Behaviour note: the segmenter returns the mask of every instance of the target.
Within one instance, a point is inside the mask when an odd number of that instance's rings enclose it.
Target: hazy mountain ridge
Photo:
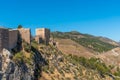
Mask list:
[[[101,37],[97,37],[100,38],[98,39],[102,41],[113,45],[120,46],[119,42],[117,42],[108,38],[100,36]]]

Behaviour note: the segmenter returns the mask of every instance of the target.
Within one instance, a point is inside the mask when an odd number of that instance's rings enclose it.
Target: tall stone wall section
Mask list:
[[[9,30],[9,49],[10,49],[14,48],[17,44],[18,38],[18,30]]]
[[[2,28],[0,28],[0,52],[1,52],[3,48],[8,49],[9,49],[9,41],[8,43],[9,39],[9,33],[8,29]]]
[[[45,40],[47,44],[49,43],[50,39],[50,30],[49,29],[45,29]]]
[[[20,28],[22,29],[18,29],[20,37],[26,42],[30,44],[31,40],[31,33],[30,29]]]

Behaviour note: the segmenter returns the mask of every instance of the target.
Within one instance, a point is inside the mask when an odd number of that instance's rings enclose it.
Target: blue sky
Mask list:
[[[87,33],[92,34],[98,36],[104,36],[112,39],[118,41],[120,40],[120,0],[0,0],[0,26],[3,26],[12,28],[16,28],[18,24],[20,24],[27,28],[30,27],[33,35],[34,35],[35,31],[35,28],[42,27],[50,28],[52,32],[53,31],[71,31],[75,30],[80,32],[83,33]]]

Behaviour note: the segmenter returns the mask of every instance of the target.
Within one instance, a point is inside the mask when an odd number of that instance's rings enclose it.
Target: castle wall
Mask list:
[[[26,29],[22,28],[20,29],[18,29],[20,35],[23,40],[30,44],[31,40],[31,33],[30,29]]]
[[[4,48],[8,50],[12,49],[13,48],[17,45],[18,37],[19,36],[22,36],[20,37],[28,43],[30,43],[31,39],[31,34],[30,29],[24,29],[24,28],[16,30],[11,30],[3,28],[0,28],[0,53],[3,49]],[[20,34],[21,35],[19,35],[19,34]]]
[[[9,49],[9,41],[8,43],[9,39],[9,33],[8,29],[2,28],[0,28],[0,50],[1,52],[3,48],[8,49]]]
[[[49,43],[50,39],[50,30],[49,29],[45,29],[45,34],[44,32],[45,36],[45,40],[47,44]]]
[[[9,30],[9,49],[10,49],[14,48],[17,44],[18,38],[18,30]]]
[[[11,30],[3,28],[0,28],[0,51],[4,50],[2,49],[4,48],[9,50],[13,48],[17,45],[18,38],[20,35],[21,39],[22,39],[28,43],[30,44],[31,40],[31,33],[30,29],[21,28],[17,30]],[[36,38],[35,38],[38,43],[45,42],[47,45],[49,43],[50,35],[50,30],[45,28],[39,28],[41,29],[36,29]]]

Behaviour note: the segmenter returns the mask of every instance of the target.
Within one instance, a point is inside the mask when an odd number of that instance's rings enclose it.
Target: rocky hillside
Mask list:
[[[37,79],[41,76],[41,72],[42,66],[46,65],[47,63],[43,57],[42,57],[40,53],[37,49],[30,45],[25,42],[24,43],[23,41],[21,46],[18,42],[18,46],[15,47],[17,48],[14,48],[11,52],[5,49],[3,49],[3,51],[0,56],[0,80],[39,80]]]
[[[74,31],[71,32],[52,32],[51,35],[53,38],[64,39],[70,39],[76,42],[85,47],[94,51],[98,53],[102,53],[110,50],[120,45],[116,42],[112,40],[106,38],[93,36],[94,35],[84,34]]]
[[[18,47],[14,48],[10,53],[8,50],[4,49],[2,54],[1,52],[1,55],[0,59],[1,63],[0,80],[114,80],[119,80],[119,76],[118,76],[119,72],[116,72],[116,76],[111,70],[111,67],[108,66],[103,63],[100,59],[96,58],[87,58],[75,56],[70,54],[66,55],[61,52],[56,46],[52,45],[47,45],[47,46],[43,44],[38,44],[34,41],[32,41],[31,45],[28,44],[24,42],[22,42],[22,46],[19,45],[19,49]],[[116,77],[117,75],[118,77]]]
[[[42,69],[42,75],[40,79],[41,80],[111,80],[115,78],[112,77],[108,75],[110,74],[106,74],[111,72],[109,67],[105,66],[105,64],[101,62],[100,61],[99,59],[95,58],[93,58],[87,59],[83,57],[79,57],[72,55],[66,55],[64,54],[55,47],[50,45],[51,46],[42,46],[40,49],[40,51],[41,53],[48,63],[48,65],[44,66]]]
[[[99,54],[97,57],[101,58],[106,64],[117,66],[120,66],[120,48],[118,47],[119,48],[115,48],[109,51],[102,54]]]
[[[104,59],[105,55],[106,54],[106,56],[107,57],[110,52],[112,53],[110,54],[115,56],[115,58],[119,56],[119,48],[117,48],[102,54],[96,55],[97,54],[93,53],[97,51],[92,48],[86,47],[83,45],[78,44],[78,42],[74,40],[76,39],[85,38],[85,35],[81,35],[77,36],[75,36],[79,34],[75,33],[74,33],[74,35],[67,37],[69,35],[65,35],[65,36],[66,37],[61,37],[54,39],[58,41],[57,46],[52,43],[48,45],[42,44],[38,44],[33,40],[31,44],[31,45],[26,43],[25,41],[19,41],[17,46],[13,49],[10,51],[3,49],[3,51],[0,56],[0,80],[120,80],[120,68],[115,66],[112,64],[105,64],[105,62],[103,62],[107,59],[109,62],[108,58],[105,58]],[[99,46],[97,45],[101,45],[100,48],[104,48],[105,47],[110,46],[107,50],[111,49],[117,46],[110,44],[109,44],[101,41],[97,39],[97,42],[95,38],[95,40],[96,42],[92,44],[90,43],[93,47],[93,44]],[[87,39],[93,39],[94,36],[88,35],[86,35]],[[98,53],[99,51],[98,46],[97,48],[96,47]],[[68,34],[73,34],[73,33],[65,33]],[[59,33],[62,34],[64,33]],[[88,42],[87,45],[89,42],[88,40]],[[104,54],[104,57],[103,56],[103,54]]]

